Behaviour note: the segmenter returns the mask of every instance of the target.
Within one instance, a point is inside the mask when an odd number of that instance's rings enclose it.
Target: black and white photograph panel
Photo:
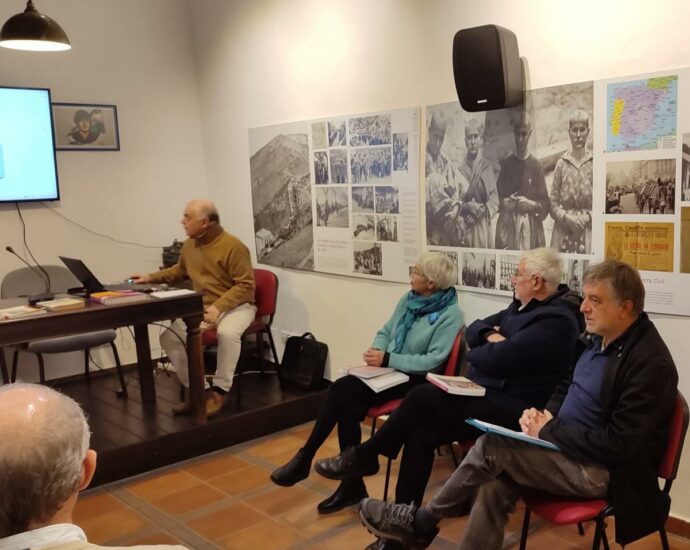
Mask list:
[[[684,202],[690,202],[690,134],[683,134],[682,157],[682,181],[681,200]]]
[[[326,130],[326,122],[315,122],[311,124],[312,144],[312,149],[325,149],[328,145]]]
[[[389,186],[378,186],[375,188],[376,198],[376,213],[396,214],[400,213],[399,202],[399,191],[397,187]]]
[[[560,252],[586,254],[592,254],[593,145],[593,83],[589,81],[533,90],[528,95],[534,115],[534,146],[545,173],[550,205],[548,222],[544,223],[546,234],[546,244]]]
[[[338,187],[317,187],[316,193],[317,226],[335,228],[345,228],[349,227],[348,193],[346,188]]]
[[[425,170],[427,244],[490,249],[522,250],[551,245],[562,251],[583,253],[591,251],[592,162],[591,142],[592,83],[588,82],[527,91],[525,103],[518,107],[481,113],[465,113],[457,102],[428,107]]]
[[[375,219],[374,215],[364,214],[353,214],[352,218],[353,236],[354,239],[369,241],[376,241],[375,224]]]
[[[408,171],[408,142],[409,140],[408,133],[393,133],[393,171]]]
[[[568,259],[564,271],[563,269],[562,283],[567,284],[570,289],[579,293],[581,293],[583,284],[584,275],[589,265],[589,260],[574,258],[576,259]]]
[[[518,265],[521,258],[517,255],[501,254],[499,258],[498,278],[499,280],[499,290],[508,291],[513,291],[512,279],[518,269]]]
[[[328,143],[330,147],[345,147],[347,142],[346,137],[346,119],[334,119],[328,121]]]
[[[315,184],[320,185],[329,183],[328,157],[326,152],[314,152],[314,163]]]
[[[350,149],[351,179],[351,183],[390,183],[391,173],[391,147],[375,147],[367,149]]]
[[[352,212],[370,213],[374,213],[374,187],[368,186],[356,186],[352,188]]]
[[[329,152],[330,156],[331,176],[331,183],[335,183],[342,184],[347,183],[347,149],[331,149]]]
[[[644,160],[610,162],[606,163],[606,214],[675,214],[676,159],[652,159]]]
[[[389,113],[384,115],[375,115],[359,117],[350,119],[349,126],[350,146],[353,147],[377,145],[391,145],[391,117]]]
[[[381,241],[398,242],[398,217],[391,215],[376,215],[376,226],[377,240]]]
[[[467,286],[478,288],[496,289],[496,255],[470,252],[464,252],[462,256],[462,271],[461,284]]]
[[[297,125],[285,126],[250,130],[250,170],[256,250],[258,260],[263,264],[307,270],[314,270],[313,251],[312,187],[309,166],[308,139],[306,128],[300,132]]]
[[[381,244],[377,243],[353,242],[353,270],[357,273],[382,276],[382,249]]]

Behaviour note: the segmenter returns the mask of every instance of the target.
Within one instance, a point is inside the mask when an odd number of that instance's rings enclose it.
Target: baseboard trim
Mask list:
[[[671,516],[669,516],[666,523],[666,529],[668,533],[688,539],[690,539],[690,521]]]

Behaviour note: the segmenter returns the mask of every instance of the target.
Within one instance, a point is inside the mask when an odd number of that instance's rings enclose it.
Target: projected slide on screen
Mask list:
[[[50,92],[46,89],[12,88],[0,87],[0,202],[36,201],[41,200],[57,200],[59,196],[51,112]]]

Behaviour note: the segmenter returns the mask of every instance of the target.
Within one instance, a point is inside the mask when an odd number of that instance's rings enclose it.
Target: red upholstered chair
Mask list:
[[[271,331],[271,327],[276,310],[279,282],[276,274],[266,269],[254,268],[255,282],[256,282],[255,299],[257,310],[255,319],[245,331],[242,338],[252,334],[256,335],[256,340],[258,351],[258,359],[261,372],[264,373],[264,359],[263,355],[264,341],[264,336],[267,336],[275,366],[280,365]],[[205,347],[216,346],[218,342],[216,328],[203,332],[202,337],[202,342]]]
[[[531,512],[553,523],[560,524],[572,524],[577,523],[581,534],[585,534],[580,524],[585,521],[595,521],[596,525],[592,549],[597,550],[602,540],[605,550],[609,548],[605,527],[605,518],[616,514],[614,506],[605,499],[579,500],[573,499],[569,500],[546,497],[535,498],[524,499],[526,505],[520,545],[520,550],[524,550],[526,546]],[[678,392],[673,416],[671,420],[667,445],[663,459],[659,469],[658,476],[665,480],[663,492],[669,494],[673,482],[676,477],[681,454],[690,416],[687,403],[682,394]],[[665,528],[663,526],[659,531],[662,546],[664,550],[669,549]]]
[[[460,359],[464,334],[464,326],[458,333],[455,339],[444,370],[444,375],[451,376],[455,375],[458,370],[459,359]],[[375,434],[377,419],[385,415],[389,415],[399,406],[403,399],[399,398],[370,408],[366,416],[372,419],[371,438]],[[387,500],[392,459],[388,458],[387,463],[383,501]],[[453,460],[457,462],[453,453]]]

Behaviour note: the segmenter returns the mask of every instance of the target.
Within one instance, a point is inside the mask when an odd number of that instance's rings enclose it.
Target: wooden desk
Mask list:
[[[0,322],[0,346],[19,343],[46,338],[64,336],[98,330],[128,326],[134,327],[142,402],[155,407],[156,396],[147,324],[180,317],[187,325],[187,343],[190,377],[190,395],[193,417],[197,423],[205,423],[204,376],[200,324],[203,318],[203,303],[201,294],[196,293],[183,296],[161,299],[148,297],[142,301],[118,305],[103,305],[89,302],[84,309],[48,313],[42,316]],[[23,299],[0,300],[0,309],[26,303]],[[4,358],[0,367],[4,367]]]

